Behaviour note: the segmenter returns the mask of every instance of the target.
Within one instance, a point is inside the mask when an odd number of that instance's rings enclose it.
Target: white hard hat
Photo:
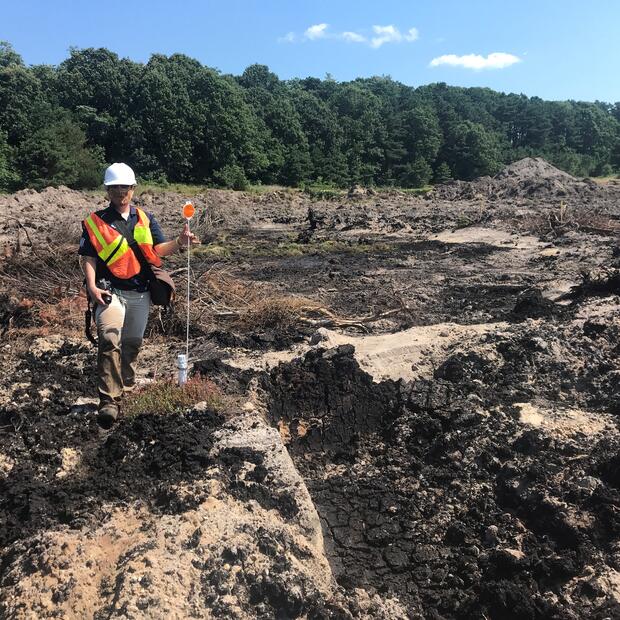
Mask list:
[[[127,165],[123,163],[114,163],[106,169],[104,179],[104,186],[119,185],[137,185],[134,171]]]

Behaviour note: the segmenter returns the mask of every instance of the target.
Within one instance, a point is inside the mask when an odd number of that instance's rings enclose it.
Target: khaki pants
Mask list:
[[[117,294],[113,294],[111,303],[105,306],[98,306],[95,313],[98,336],[98,389],[101,404],[119,401],[125,389],[135,386],[135,375],[137,360],[148,318],[150,302],[150,292],[121,291]]]

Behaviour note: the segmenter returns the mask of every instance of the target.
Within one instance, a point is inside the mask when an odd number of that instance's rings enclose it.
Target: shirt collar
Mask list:
[[[110,202],[107,208],[107,209],[110,213],[112,215],[116,218],[118,218],[122,217],[111,203]],[[130,204],[130,212],[129,210],[130,217],[134,217],[137,215],[137,211],[136,207],[132,204]]]

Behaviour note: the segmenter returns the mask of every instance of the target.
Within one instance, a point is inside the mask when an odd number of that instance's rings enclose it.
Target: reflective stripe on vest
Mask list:
[[[122,279],[128,279],[140,273],[141,265],[125,238],[116,230],[94,212],[84,222],[90,240],[100,259],[104,261],[113,275]],[[161,260],[153,248],[153,240],[150,228],[150,222],[145,212],[136,207],[138,220],[133,232],[134,237],[147,261],[158,268],[161,264]]]

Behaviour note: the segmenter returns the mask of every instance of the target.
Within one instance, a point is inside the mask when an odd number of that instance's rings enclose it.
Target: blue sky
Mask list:
[[[312,76],[323,78],[328,72],[339,81],[384,74],[412,86],[442,81],[452,85],[479,86],[556,100],[561,99],[620,101],[620,0],[520,0],[513,2],[482,0],[289,0],[163,0],[140,1],[0,0],[0,40],[8,40],[29,64],[57,64],[68,56],[69,47],[105,47],[124,57],[145,63],[152,53],[184,53],[226,73],[240,74],[251,63],[265,64],[283,79]]]

